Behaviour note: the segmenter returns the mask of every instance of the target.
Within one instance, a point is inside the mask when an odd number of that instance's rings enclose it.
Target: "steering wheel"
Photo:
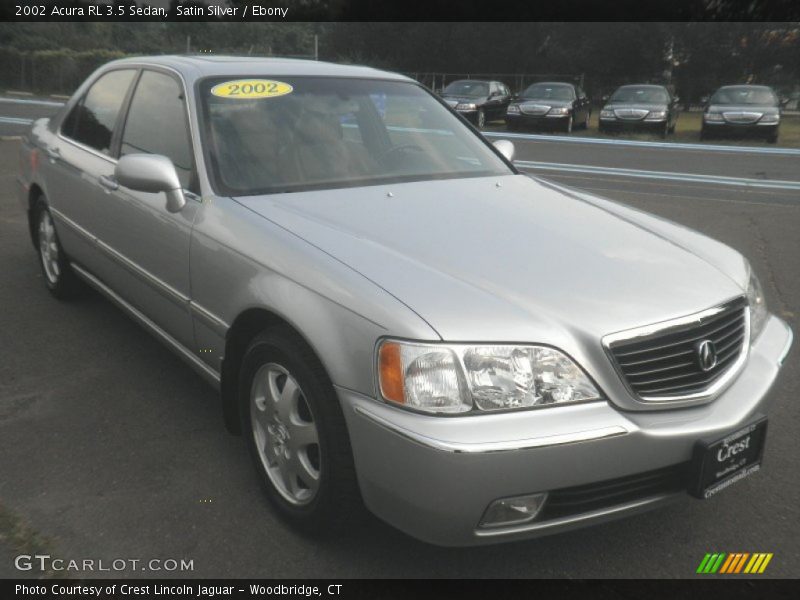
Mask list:
[[[387,158],[395,153],[408,150],[423,152],[423,148],[416,144],[410,143],[406,144],[402,144],[391,147],[381,153],[380,158],[383,159]]]

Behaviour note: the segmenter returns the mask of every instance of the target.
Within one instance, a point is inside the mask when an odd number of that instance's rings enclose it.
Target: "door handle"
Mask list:
[[[99,178],[99,182],[106,190],[111,191],[117,190],[119,188],[119,184],[116,180],[111,177],[102,174]]]
[[[52,146],[50,146],[46,148],[46,152],[49,158],[54,161],[60,158],[60,151],[58,147]]]

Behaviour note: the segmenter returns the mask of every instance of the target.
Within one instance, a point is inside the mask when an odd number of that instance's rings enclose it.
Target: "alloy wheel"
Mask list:
[[[51,215],[48,210],[43,210],[40,217],[38,234],[40,255],[45,274],[50,284],[55,285],[60,277],[59,254],[59,248]]]
[[[297,381],[286,368],[275,363],[269,363],[260,367],[254,377],[250,394],[250,409],[252,430],[257,451],[271,484],[287,502],[297,506],[306,505],[313,501],[319,490],[321,471],[319,436],[316,423],[307,400]]]

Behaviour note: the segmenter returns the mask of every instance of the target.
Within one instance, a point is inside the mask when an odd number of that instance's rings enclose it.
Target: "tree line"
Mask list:
[[[425,22],[409,23],[389,22],[243,23],[189,21],[133,23],[109,22],[0,23],[0,54],[49,56],[54,62],[60,53],[85,56],[100,51],[97,58],[129,54],[200,52],[313,57],[316,39],[320,59],[363,64],[410,73],[488,74],[493,73],[562,74],[583,75],[586,89],[595,96],[625,82],[670,82],[682,97],[693,101],[721,84],[744,82],[765,83],[789,91],[800,83],[800,23],[707,22],[651,22],[581,23],[529,22],[513,23]],[[0,64],[0,70],[13,69],[13,57]]]

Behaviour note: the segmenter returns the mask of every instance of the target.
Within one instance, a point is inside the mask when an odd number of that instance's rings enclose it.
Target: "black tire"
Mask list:
[[[482,129],[485,127],[486,121],[486,117],[484,109],[479,109],[476,116],[476,124],[477,128]]]
[[[566,122],[564,126],[564,132],[570,134],[572,133],[574,125],[574,118],[573,114],[569,114]]]
[[[340,404],[333,387],[321,363],[305,342],[288,327],[278,326],[266,330],[254,338],[244,356],[240,370],[239,387],[239,405],[243,434],[260,481],[270,502],[280,517],[297,529],[309,535],[327,535],[341,532],[345,529],[360,522],[364,514],[363,505],[358,487],[349,436]],[[298,506],[287,500],[271,481],[257,448],[250,407],[253,380],[260,368],[270,363],[280,365],[292,375],[300,387],[318,433],[319,486],[312,500],[307,504]]]
[[[589,130],[590,124],[591,115],[591,111],[587,111],[586,115],[582,128],[587,131]]]
[[[518,132],[522,129],[519,123],[515,121],[507,121],[506,123],[506,127],[507,131],[512,132]]]
[[[34,232],[37,237],[37,250],[40,266],[45,284],[50,293],[59,300],[69,300],[78,297],[83,288],[82,283],[71,268],[68,258],[60,243],[50,211],[45,199],[42,195],[36,202],[33,213]],[[48,243],[44,230],[47,226],[47,222],[53,230]],[[56,255],[51,259],[46,249],[49,244],[50,252]]]
[[[660,135],[662,139],[666,139],[670,131],[669,124],[667,123],[666,122],[663,128],[660,133]]]
[[[776,133],[770,135],[767,139],[768,144],[776,144],[778,141],[779,137],[777,132],[774,132]]]

